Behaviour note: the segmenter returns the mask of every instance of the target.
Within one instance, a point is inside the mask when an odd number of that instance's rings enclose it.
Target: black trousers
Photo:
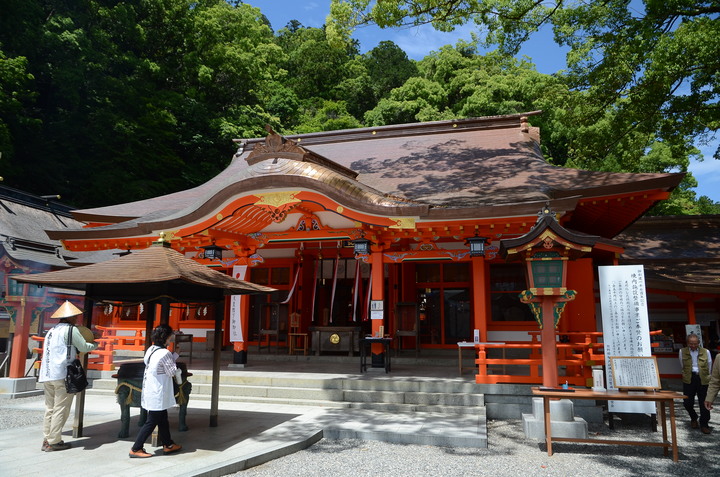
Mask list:
[[[699,375],[692,374],[691,383],[683,383],[683,392],[688,398],[684,400],[684,406],[693,421],[698,419],[698,415],[694,408],[696,395],[699,402],[700,414],[700,418],[699,422],[701,427],[708,427],[710,419],[710,411],[705,408],[704,402],[706,398],[708,387],[708,385],[702,385]]]
[[[158,431],[158,440],[165,446],[169,446],[173,444],[170,434],[169,428],[168,413],[166,409],[161,411],[147,411],[147,420],[140,430],[132,449],[134,451],[140,450],[144,445],[148,438],[152,433],[157,425]]]

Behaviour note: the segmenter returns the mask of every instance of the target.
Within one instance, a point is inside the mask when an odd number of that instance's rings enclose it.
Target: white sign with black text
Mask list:
[[[617,389],[613,382],[610,358],[619,356],[626,357],[651,357],[651,350],[644,271],[642,265],[625,265],[621,266],[598,266],[602,318],[606,376],[608,392]],[[608,412],[644,413],[655,414],[655,403],[638,401],[608,401]]]

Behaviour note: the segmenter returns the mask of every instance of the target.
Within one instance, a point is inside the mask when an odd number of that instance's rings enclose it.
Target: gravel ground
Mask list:
[[[663,475],[702,476],[720,476],[720,458],[716,455],[720,449],[720,427],[709,436],[689,428],[687,415],[680,403],[676,403],[678,441],[680,449],[680,462],[674,463],[656,447],[558,443],[553,444],[555,455],[547,456],[545,445],[525,439],[520,420],[488,420],[488,436],[489,448],[485,449],[440,447],[392,444],[374,441],[324,439],[307,449],[247,470],[231,475],[235,477],[274,477],[299,474],[305,477],[354,477],[390,475],[395,477],[437,475],[445,477],[466,476],[524,477],[543,476],[659,476]],[[630,440],[646,439],[649,431],[647,420],[615,419],[615,431],[611,431],[606,425],[590,425],[591,437]],[[13,408],[12,412],[7,411],[10,400],[0,399],[0,430],[28,426],[42,426],[43,412]],[[23,399],[43,402],[42,395]],[[659,439],[660,431],[653,437]]]
[[[12,412],[5,411],[10,404],[14,405],[20,402],[30,402],[30,401],[44,403],[44,396],[41,395],[32,397],[16,399],[12,400],[8,399],[0,398],[0,431],[4,429],[16,428],[31,425],[37,425],[42,429],[42,425],[44,412],[40,411],[28,410],[13,408]]]
[[[555,455],[547,456],[545,445],[525,439],[520,420],[502,420],[488,421],[488,437],[489,445],[488,449],[435,447],[427,446],[391,444],[381,442],[356,440],[322,440],[305,450],[232,475],[236,477],[274,477],[288,475],[301,475],[305,477],[354,477],[388,475],[395,476],[508,476],[522,477],[539,476],[659,476],[663,475],[704,476],[720,476],[720,460],[717,456],[720,431],[709,436],[688,428],[685,411],[678,408],[678,441],[680,449],[680,462],[674,463],[671,458],[663,456],[661,448],[651,447],[587,444],[553,443]],[[591,436],[623,440],[636,440],[647,439],[649,423],[620,423],[616,421],[615,432],[611,431],[604,425],[591,425]]]

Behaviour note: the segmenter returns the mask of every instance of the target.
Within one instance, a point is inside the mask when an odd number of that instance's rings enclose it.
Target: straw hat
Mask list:
[[[87,343],[94,343],[95,337],[90,329],[84,326],[80,325],[76,325],[75,327],[76,327]]]
[[[82,314],[84,312],[79,309],[69,301],[66,300],[54,314],[50,317],[59,319],[71,317]]]

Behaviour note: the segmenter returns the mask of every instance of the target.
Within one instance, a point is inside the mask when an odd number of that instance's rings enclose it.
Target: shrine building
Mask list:
[[[267,137],[237,140],[238,150],[225,170],[199,187],[132,203],[72,211],[83,228],[47,230],[49,238],[60,241],[69,253],[143,250],[161,235],[176,250],[201,263],[248,281],[278,289],[270,295],[242,296],[235,314],[225,321],[223,343],[234,348],[233,362],[246,363],[259,348],[293,345],[290,350],[314,354],[356,352],[359,336],[389,336],[393,347],[410,354],[433,348],[456,348],[463,340],[487,343],[480,355],[492,360],[477,372],[477,382],[505,382],[508,378],[494,376],[492,358],[537,358],[540,329],[532,308],[520,300],[524,290],[573,291],[573,299],[564,304],[556,330],[558,342],[571,343],[559,352],[559,362],[572,383],[585,385],[589,373],[577,363],[596,357],[601,328],[596,267],[624,263],[625,248],[631,247],[640,263],[649,259],[632,244],[646,239],[628,232],[647,211],[666,198],[685,176],[680,173],[623,173],[586,171],[549,165],[540,151],[540,131],[529,123],[539,111],[521,114],[281,136],[269,128]],[[670,285],[660,295],[673,297],[665,321],[687,322],[697,299],[708,321],[718,321],[718,283],[703,290],[689,285],[675,293]],[[207,308],[186,303],[174,308],[170,324],[202,343],[213,326]],[[105,307],[93,319],[106,326],[144,328],[142,306],[121,308]],[[533,260],[563,260],[562,282],[528,283],[526,261]],[[530,371],[510,382],[539,382],[537,366]],[[386,349],[373,344],[373,365],[381,363]],[[661,271],[652,269],[658,285]],[[543,220],[543,230],[534,229]]]

